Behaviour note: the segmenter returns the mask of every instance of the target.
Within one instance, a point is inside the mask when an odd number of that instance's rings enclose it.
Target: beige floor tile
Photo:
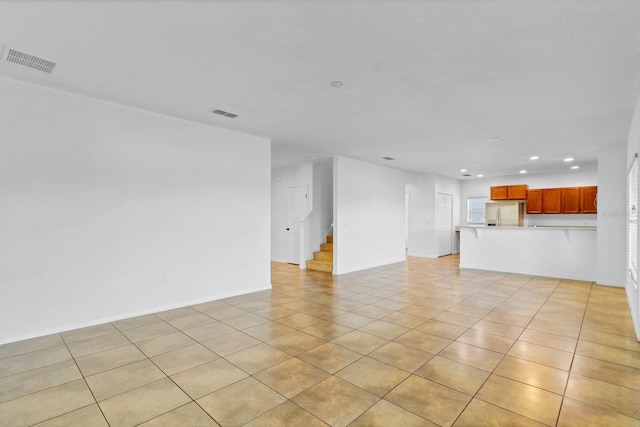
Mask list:
[[[390,299],[385,299],[381,300],[371,304],[371,305],[388,309],[395,311],[401,310],[407,306],[407,304],[399,301],[397,301]]]
[[[496,322],[522,327],[526,327],[530,322],[533,316],[523,315],[494,310],[488,313],[484,318],[486,320],[490,320]]]
[[[475,324],[471,329],[479,330],[483,332],[501,336],[513,339],[517,339],[522,332],[523,332],[524,328],[518,326],[510,325],[485,319],[482,319]]]
[[[526,329],[519,338],[519,340],[567,352],[574,352],[577,344],[577,339],[565,337],[531,329]]]
[[[73,360],[66,361],[23,372],[18,374],[0,378],[0,402],[4,402],[10,400],[78,379],[82,378],[81,374]]]
[[[439,352],[452,342],[450,339],[437,336],[420,331],[414,329],[395,339],[395,342],[415,348],[429,353],[436,354]]]
[[[457,338],[464,333],[467,329],[466,327],[458,326],[450,323],[446,323],[438,320],[431,319],[426,321],[414,329],[434,335],[446,338],[453,340]]]
[[[199,366],[186,370],[172,376],[171,379],[184,391],[193,399],[197,399],[241,380],[249,375],[243,371],[224,359],[218,359]]]
[[[285,317],[292,315],[296,313],[296,311],[285,307],[279,306],[270,306],[257,311],[254,313],[271,320],[276,320],[280,318]]]
[[[380,337],[384,339],[391,340],[407,332],[409,329],[405,327],[391,323],[379,320],[376,320],[358,329],[361,331]]]
[[[101,401],[119,394],[167,377],[152,362],[147,359],[87,377],[86,381],[94,396],[97,401]]]
[[[374,395],[341,379],[332,376],[323,381],[311,388],[299,394],[293,398],[293,402],[305,409],[331,426],[341,427],[347,425],[363,413],[377,402],[378,398]]]
[[[219,356],[200,344],[193,345],[176,350],[151,358],[154,363],[168,375],[172,375],[219,358]]]
[[[108,424],[99,408],[97,404],[93,404],[45,421],[35,425],[38,427],[68,427],[72,426],[93,427],[108,427]]]
[[[123,335],[119,332],[103,335],[79,341],[75,341],[71,343],[67,344],[68,349],[75,358],[119,347],[130,344],[130,341]]]
[[[195,340],[201,342],[211,339],[217,338],[237,331],[236,329],[224,323],[220,322],[214,322],[184,330],[183,332],[190,337]]]
[[[478,318],[482,318],[486,316],[490,312],[489,310],[476,307],[467,306],[463,304],[457,304],[447,309],[448,311]]]
[[[425,317],[417,315],[409,314],[405,312],[396,312],[388,315],[382,318],[381,320],[408,328],[414,328],[419,325],[425,321]],[[433,311],[426,308],[422,308],[424,312]]]
[[[240,351],[226,357],[226,359],[244,371],[250,374],[254,374],[279,363],[280,363],[292,357],[286,353],[267,344],[262,344]]]
[[[353,310],[352,313],[353,313],[374,319],[380,319],[390,314],[394,313],[394,310],[386,309],[387,308],[378,307],[371,305],[365,305]]]
[[[41,337],[0,345],[0,359],[1,359],[26,353],[58,346],[63,345],[64,342],[59,334],[54,334]]]
[[[103,324],[77,329],[71,331],[63,332],[60,334],[64,340],[68,344],[74,342],[114,333],[119,332],[113,325],[109,323]]]
[[[368,355],[370,357],[409,372],[413,372],[429,360],[434,356],[432,353],[425,352],[396,342],[390,342]]]
[[[566,396],[579,401],[611,411],[620,413],[626,416],[640,420],[640,391],[631,389],[617,385],[571,373],[567,387]]]
[[[635,332],[630,318],[628,317],[619,316],[609,313],[593,313],[585,315],[582,327],[584,328],[623,335],[631,337],[636,337]]]
[[[144,315],[112,322],[112,323],[118,330],[122,331],[152,324],[162,322],[162,320],[153,314]]]
[[[627,427],[637,427],[639,424],[638,419],[625,416],[625,415],[565,397],[563,403],[557,427],[573,427],[577,426],[584,427],[600,427],[604,426]]]
[[[202,342],[203,345],[219,355],[223,357],[259,344],[261,343],[261,341],[242,332],[238,331],[227,335]]]
[[[521,341],[517,341],[507,354],[510,356],[516,357],[534,362],[540,364],[563,370],[568,371],[571,365],[573,354],[526,342]]]
[[[459,326],[467,328],[471,327],[478,322],[480,318],[475,317],[449,311],[444,311],[432,318],[435,320]]]
[[[236,329],[241,330],[262,324],[263,323],[270,322],[270,320],[264,317],[251,313],[246,313],[241,315],[229,318],[222,319],[221,321],[226,324]]]
[[[490,350],[458,342],[454,342],[439,353],[439,356],[465,364],[490,372],[496,367],[504,355]]]
[[[75,359],[78,366],[84,376],[88,376],[111,369],[141,360],[145,359],[145,355],[134,345],[127,345],[110,350],[82,357]]]
[[[381,400],[373,406],[348,426],[351,427],[387,427],[392,426],[415,427],[435,427],[436,425],[410,412],[384,400]]]
[[[64,344],[59,346],[51,347],[5,358],[0,360],[0,377],[3,377],[20,373],[69,360],[73,358]]]
[[[255,375],[253,377],[289,399],[310,387],[318,383],[328,377],[329,373],[297,358],[291,358],[277,365],[271,367]]]
[[[218,320],[223,320],[227,318],[235,317],[243,314],[247,314],[248,312],[240,308],[219,301],[217,302],[225,304],[215,307],[210,307],[202,312]]]
[[[348,365],[363,357],[361,354],[338,345],[331,343],[327,343],[299,355],[298,358],[305,361],[330,373],[334,373],[342,369]]]
[[[379,348],[388,342],[388,340],[357,330],[355,330],[330,341],[333,343],[344,347],[362,354],[367,354]]]
[[[374,321],[375,319],[368,317],[349,312],[335,317],[332,321],[341,325],[346,326],[350,328],[356,329]]]
[[[478,399],[473,399],[454,424],[454,427],[490,427],[507,426],[530,427],[541,427],[545,425],[538,422],[515,413],[483,401]]]
[[[297,313],[292,315],[277,319],[277,322],[285,325],[295,329],[301,329],[312,325],[318,323],[323,320],[303,313]]]
[[[491,375],[487,381],[476,395],[476,398],[540,422],[551,426],[555,425],[561,405],[562,396],[531,386],[496,375]]]
[[[413,375],[406,380],[387,395],[384,399],[390,402],[428,420],[438,425],[451,425],[466,406],[471,399],[471,397],[459,392],[426,379]]]
[[[167,320],[167,322],[177,329],[182,330],[188,329],[214,322],[217,320],[211,317],[197,311],[193,310],[195,313],[188,316],[182,317],[177,318],[172,320]]]
[[[372,393],[381,397],[397,386],[401,382],[408,377],[410,373],[374,359],[367,357],[363,358],[346,367],[334,375]]]
[[[254,301],[250,301],[235,305],[237,306],[235,307],[254,313],[260,310],[261,310],[272,307],[270,303],[262,300],[252,300]]]
[[[573,326],[561,324],[554,322],[534,318],[529,324],[527,328],[540,331],[568,337],[571,338],[578,338],[580,334],[580,328]]]
[[[640,369],[640,358],[637,351],[627,350],[615,347],[579,340],[577,346],[576,353],[585,356],[631,367],[636,369]]]
[[[176,332],[135,343],[140,350],[144,352],[147,357],[151,357],[189,346],[195,344],[196,342],[182,332]]]
[[[328,425],[302,408],[289,401],[287,401],[255,419],[246,425],[248,427],[270,427],[290,425],[293,426],[318,427],[327,427]]]
[[[568,377],[568,372],[515,357],[506,356],[495,369],[494,373],[526,384],[559,394],[563,394],[565,389]]]
[[[468,395],[473,396],[480,388],[491,373],[471,366],[441,357],[436,356],[415,372],[415,374],[432,381],[441,384]]]
[[[58,416],[95,403],[90,391],[83,380],[79,379],[34,393],[12,400],[6,402],[0,403],[0,413],[2,425],[14,427],[29,426]]]
[[[184,405],[190,402],[190,398],[169,379],[163,379],[115,396],[99,403],[103,413],[111,427],[130,426],[134,426]]]
[[[220,426],[208,414],[195,403],[192,402],[164,414],[144,423],[140,424],[140,427],[170,427],[174,426],[197,427],[213,427]]]
[[[268,387],[253,378],[247,378],[201,398],[197,402],[209,415],[221,425],[226,427],[241,426],[279,405],[285,402],[286,399]]]
[[[580,340],[587,341],[599,344],[606,345],[632,351],[640,352],[640,343],[636,338],[622,335],[599,331],[590,330],[590,329],[583,328],[580,335]]]
[[[177,332],[177,329],[165,322],[161,322],[159,323],[155,323],[126,330],[121,332],[132,342],[135,343],[157,337]]]
[[[469,329],[455,340],[457,341],[501,353],[507,353],[515,341],[514,339],[488,333],[473,329]]]
[[[579,355],[575,355],[571,369],[571,372],[587,377],[596,379],[640,391],[640,370],[626,366],[605,361],[586,357]]]
[[[582,323],[583,317],[582,315],[575,314],[558,309],[548,310],[545,311],[543,306],[543,308],[535,317],[536,320],[544,320],[557,323],[564,325],[576,327],[580,327]]]
[[[326,343],[326,341],[300,331],[294,331],[292,333],[278,337],[268,342],[268,344],[285,352],[293,356],[297,355]]]
[[[303,332],[321,339],[329,341],[347,333],[352,331],[353,329],[346,326],[341,325],[337,323],[327,321],[323,321],[301,329],[302,333]]]
[[[417,305],[411,304],[406,307],[400,310],[396,313],[394,313],[396,316],[406,314],[413,316],[422,318],[424,320],[429,319],[439,314],[442,310],[435,309]]]
[[[167,322],[173,321],[174,320],[191,316],[201,314],[200,312],[191,307],[181,307],[177,308],[156,313],[155,314],[157,317]]]
[[[270,341],[270,340],[286,334],[292,333],[295,329],[276,322],[269,322],[260,325],[245,329],[242,332],[251,336],[264,342]]]

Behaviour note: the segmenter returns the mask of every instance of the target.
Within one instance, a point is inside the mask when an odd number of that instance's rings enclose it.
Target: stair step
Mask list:
[[[321,244],[320,245],[321,251],[328,252],[333,252],[333,244],[331,243],[323,243]]]
[[[333,254],[332,252],[322,251],[317,251],[319,252],[314,252],[314,260],[321,261],[328,261],[332,262],[333,260]]]
[[[306,266],[307,270],[312,270],[326,272],[332,272],[333,263],[331,262],[312,260],[310,260],[306,262]]]
[[[333,243],[333,235],[327,235],[327,243]]]

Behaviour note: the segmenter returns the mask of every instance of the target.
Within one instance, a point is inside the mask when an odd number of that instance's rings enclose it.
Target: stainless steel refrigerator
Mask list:
[[[486,226],[523,226],[524,222],[524,202],[518,201],[504,201],[500,202],[492,202],[486,203],[485,210]]]

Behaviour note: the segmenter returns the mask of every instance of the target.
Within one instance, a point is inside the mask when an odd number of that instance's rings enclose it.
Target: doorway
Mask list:
[[[286,229],[287,233],[287,262],[293,264],[300,264],[300,228],[299,219],[308,211],[308,186],[287,187],[287,225]]]
[[[437,196],[436,222],[437,242],[438,246],[437,251],[439,257],[450,255],[453,253],[453,200],[453,195],[445,193],[438,193]]]

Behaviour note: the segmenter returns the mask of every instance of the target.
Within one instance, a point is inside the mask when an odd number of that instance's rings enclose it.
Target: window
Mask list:
[[[487,197],[469,197],[467,200],[467,224],[485,224],[485,204],[489,201]]]

